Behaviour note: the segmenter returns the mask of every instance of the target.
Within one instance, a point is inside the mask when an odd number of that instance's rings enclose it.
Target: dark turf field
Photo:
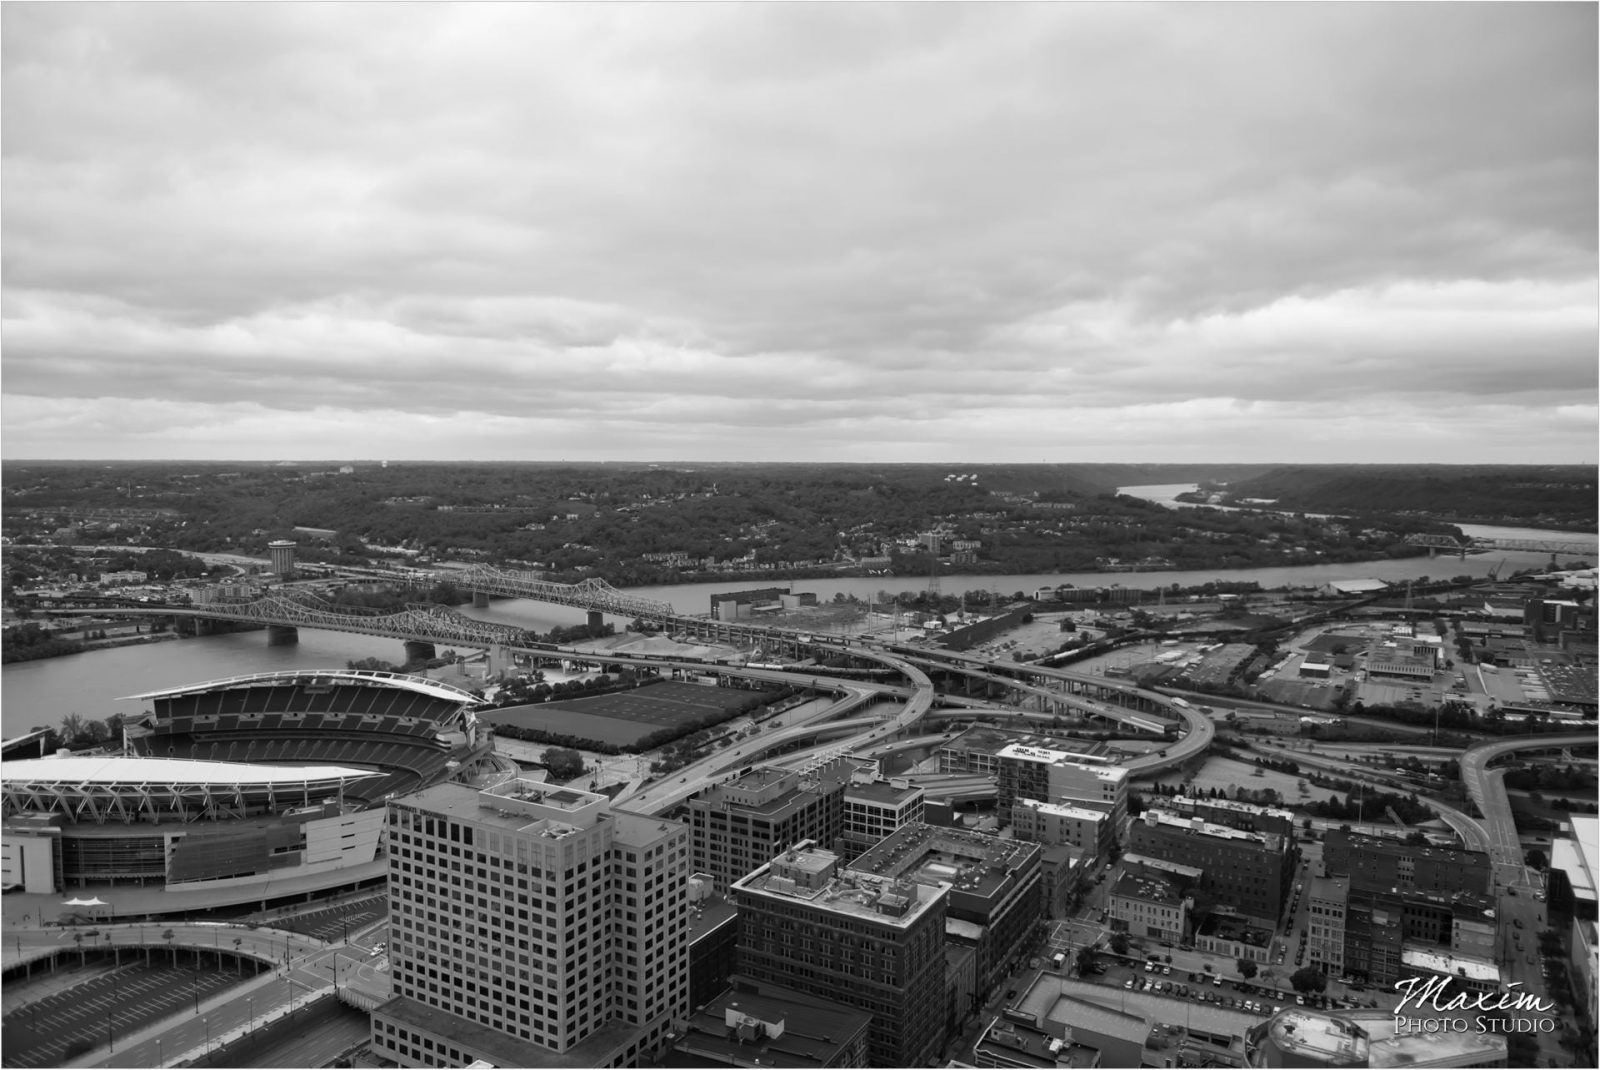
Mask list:
[[[477,715],[491,724],[535,728],[624,747],[665,728],[685,726],[714,714],[727,714],[750,701],[755,693],[746,690],[670,682],[589,698],[573,699],[484,711]]]

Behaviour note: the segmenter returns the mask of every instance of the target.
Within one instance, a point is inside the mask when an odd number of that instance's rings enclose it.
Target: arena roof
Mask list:
[[[306,682],[313,682],[379,685],[414,691],[434,697],[472,705],[483,704],[483,700],[463,689],[423,677],[406,674],[371,670],[303,669],[252,674],[226,678],[123,697],[127,701],[166,698],[238,687],[269,685],[287,685]]]
[[[373,771],[336,766],[261,765],[162,758],[66,757],[4,763],[3,797],[5,814],[62,813],[74,821],[99,823],[170,819],[182,822],[206,819],[241,818],[263,805],[277,813],[297,806],[320,805],[341,791],[346,782],[384,774]]]
[[[376,770],[337,766],[304,766],[233,763],[184,759],[104,756],[35,759],[7,762],[3,766],[5,785],[21,784],[128,785],[144,784],[201,785],[222,783],[241,786],[298,785],[310,782],[332,782],[384,775]]]

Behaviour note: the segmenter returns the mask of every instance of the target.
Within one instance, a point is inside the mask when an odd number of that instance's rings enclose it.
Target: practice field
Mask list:
[[[683,727],[712,716],[731,716],[761,694],[747,690],[670,682],[593,697],[479,711],[478,717],[494,725],[509,725],[588,739],[617,746],[627,746],[665,728]]]

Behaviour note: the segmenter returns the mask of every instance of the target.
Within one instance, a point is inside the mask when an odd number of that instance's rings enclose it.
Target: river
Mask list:
[[[1468,537],[1483,538],[1562,541],[1569,542],[1591,541],[1597,544],[1597,553],[1600,553],[1600,540],[1592,534],[1525,527],[1512,527],[1456,523],[1455,527]],[[1181,484],[1133,486],[1117,488],[1119,493],[1141,498],[1174,508],[1201,508],[1194,503],[1177,501],[1177,494],[1198,491],[1198,484]],[[1228,511],[1241,511],[1234,507],[1222,506],[1209,506]],[[1307,513],[1302,515],[1313,517],[1325,517],[1329,514]]]
[[[5,666],[0,674],[0,728],[8,739],[35,726],[56,725],[71,711],[99,720],[114,713],[138,714],[144,705],[120,700],[122,696],[236,675],[292,668],[343,668],[349,660],[373,657],[399,662],[403,656],[399,641],[304,629],[296,646],[267,646],[265,632],[236,633],[117,648]],[[1531,552],[1506,552],[1457,558],[1417,558],[1359,563],[1274,568],[1147,572],[940,576],[942,592],[993,591],[1005,596],[1061,584],[1096,586],[1119,584],[1125,587],[1192,586],[1211,581],[1253,581],[1265,588],[1314,585],[1338,579],[1369,578],[1398,581],[1423,577],[1486,576],[1505,560],[1509,571],[1548,564],[1548,555]],[[790,583],[796,592],[813,592],[826,602],[840,592],[866,601],[882,591],[893,593],[926,589],[927,577],[847,577],[785,581],[753,575],[748,580],[638,588],[634,593],[671,603],[680,613],[706,614],[712,594]],[[582,611],[525,600],[503,600],[485,609],[461,608],[470,615],[544,631],[556,625],[582,623]],[[1483,537],[1576,540],[1572,533],[1465,525],[1462,530]],[[1175,494],[1194,489],[1194,484],[1120,488],[1122,492],[1170,504]]]

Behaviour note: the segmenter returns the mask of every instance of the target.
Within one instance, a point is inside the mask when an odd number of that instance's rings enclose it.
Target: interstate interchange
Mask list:
[[[828,680],[840,699],[808,715],[801,723],[768,729],[760,738],[743,741],[680,770],[678,781],[647,786],[632,782],[623,794],[633,808],[662,813],[768,753],[797,741],[859,729],[836,743],[837,750],[861,753],[895,742],[932,711],[935,704],[968,705],[959,697],[939,694],[927,668],[1003,685],[1056,707],[1062,706],[1159,735],[1167,726],[1131,710],[1046,686],[1076,687],[1156,709],[1183,724],[1181,737],[1163,750],[1124,761],[1130,772],[1147,776],[1178,767],[1209,747],[1216,733],[1212,720],[1180,698],[1101,676],[1036,665],[996,661],[958,652],[915,649],[861,637],[824,636],[682,615],[668,603],[620,591],[599,578],[565,586],[534,573],[478,566],[448,574],[451,580],[485,606],[489,596],[523,598],[604,614],[627,616],[708,640],[760,644],[798,654],[805,650],[841,654],[881,665],[905,678],[911,686],[853,680]],[[514,626],[483,621],[440,606],[415,606],[387,615],[340,612],[313,597],[280,594],[246,601],[179,606],[140,605],[94,612],[183,615],[287,628],[310,627],[397,638],[409,642],[478,645],[507,656],[560,654],[593,660],[594,651],[527,644],[528,633]],[[1492,854],[1496,886],[1529,885],[1502,779],[1485,772],[1488,761],[1519,751],[1592,743],[1592,736],[1538,736],[1481,744],[1463,755],[1462,777],[1469,796],[1484,816],[1481,820],[1435,801],[1427,802],[1469,848]],[[722,674],[821,687],[828,670],[782,671],[680,657],[605,653],[608,662],[690,670],[713,668]],[[904,705],[890,718],[837,720],[876,696],[904,698]],[[1003,712],[1027,716],[1012,706]]]

